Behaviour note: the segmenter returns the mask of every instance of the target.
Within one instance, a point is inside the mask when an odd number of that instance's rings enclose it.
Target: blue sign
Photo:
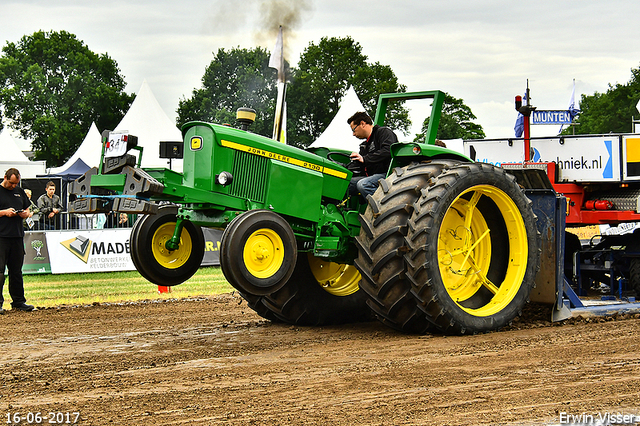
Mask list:
[[[572,115],[569,110],[553,111],[536,110],[532,112],[532,124],[546,124],[553,125],[566,124],[570,124],[572,120]]]

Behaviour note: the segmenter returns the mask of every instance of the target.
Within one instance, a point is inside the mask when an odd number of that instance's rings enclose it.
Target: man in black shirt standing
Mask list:
[[[390,146],[399,141],[394,133],[390,128],[374,125],[369,115],[364,112],[357,112],[347,120],[354,136],[364,141],[360,144],[359,152],[351,154],[352,163],[359,164],[361,172],[357,176],[355,173],[351,180],[348,191],[350,195],[355,195],[359,193],[365,200],[368,195],[372,195],[378,187],[378,180],[385,178],[391,161]]]
[[[12,308],[23,311],[32,311],[35,307],[27,304],[25,299],[22,272],[25,251],[23,240],[24,236],[23,219],[29,217],[30,202],[22,188],[18,186],[20,179],[20,173],[16,168],[11,168],[6,171],[0,187],[0,313],[4,313],[2,306],[4,301],[3,294],[3,289],[5,278],[4,272],[6,266],[9,277],[9,290],[12,300]]]

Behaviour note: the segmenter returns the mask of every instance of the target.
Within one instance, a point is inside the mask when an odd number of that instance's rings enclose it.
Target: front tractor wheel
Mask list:
[[[269,320],[298,325],[320,325],[362,321],[369,318],[364,297],[358,286],[360,275],[353,266],[326,262],[307,253],[298,254],[295,236],[289,224],[278,214],[265,210],[252,210],[241,214],[228,225],[223,234],[220,249],[220,258],[222,270],[229,283],[238,290],[249,306],[261,316]]]
[[[405,256],[408,266],[408,273],[413,285],[413,292],[426,319],[443,332],[461,334],[491,331],[507,325],[520,314],[529,297],[539,265],[540,249],[535,217],[530,202],[512,177],[502,169],[483,163],[463,164],[440,175],[415,205],[415,210],[410,220],[407,238],[411,249]]]
[[[157,214],[145,216],[134,225],[130,241],[132,261],[142,276],[155,284],[165,286],[171,286],[179,284],[190,278],[200,267],[204,253],[204,238],[201,228],[188,221],[184,221],[178,248],[174,250],[167,249],[166,243],[172,238],[176,225],[177,207],[173,206],[160,207]]]
[[[297,247],[295,237],[290,226],[282,217],[268,210],[253,210],[242,213],[238,216],[226,227],[221,240],[220,253],[221,268],[228,282],[241,292],[256,295],[263,295],[270,294],[279,289],[287,282],[293,272],[297,257]]]

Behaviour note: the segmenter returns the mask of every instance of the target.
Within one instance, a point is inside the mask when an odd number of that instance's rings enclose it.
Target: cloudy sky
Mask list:
[[[117,62],[128,84],[126,91],[136,93],[145,78],[168,116],[174,119],[179,98],[190,97],[193,89],[199,87],[205,69],[219,48],[262,46],[272,51],[275,43],[274,27],[285,24],[286,59],[295,66],[304,49],[321,38],[350,36],[361,45],[369,60],[390,66],[409,91],[442,90],[462,99],[470,107],[489,138],[512,137],[516,114],[513,105],[514,96],[523,92],[528,80],[533,104],[540,109],[567,109],[574,78],[577,96],[606,91],[609,84],[628,83],[632,69],[640,66],[640,2],[625,0],[559,2],[548,0],[529,1],[499,0],[406,0],[357,2],[332,0],[234,0],[117,0],[113,1],[29,0],[17,1],[3,0],[0,6],[0,41],[3,45],[39,30],[65,30],[74,34],[96,53],[106,53]],[[428,111],[424,104],[409,104],[414,122],[420,122]],[[532,135],[539,136],[556,134],[558,126],[533,126]]]

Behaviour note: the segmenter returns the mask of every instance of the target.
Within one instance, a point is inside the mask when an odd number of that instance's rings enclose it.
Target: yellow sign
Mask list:
[[[626,138],[626,154],[627,162],[631,163],[640,162],[640,138]]]
[[[225,140],[221,140],[222,146],[241,151],[261,156],[305,168],[333,176],[343,179],[346,179],[347,173],[339,171],[316,164],[290,157],[280,154],[260,149]]]
[[[190,147],[192,151],[197,151],[202,149],[203,147],[203,138],[199,136],[193,136],[191,139],[190,143]]]

